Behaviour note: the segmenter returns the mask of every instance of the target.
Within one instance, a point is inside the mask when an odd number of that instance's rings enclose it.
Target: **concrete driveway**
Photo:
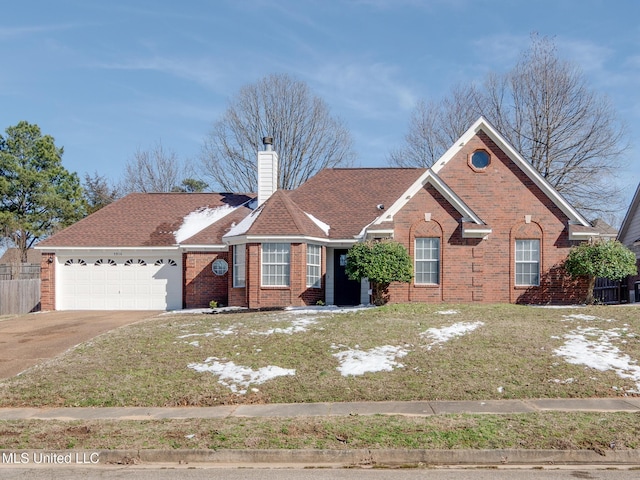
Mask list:
[[[32,366],[61,354],[72,347],[113,329],[157,316],[161,312],[155,311],[56,311],[23,315],[0,320],[0,380],[14,376]]]

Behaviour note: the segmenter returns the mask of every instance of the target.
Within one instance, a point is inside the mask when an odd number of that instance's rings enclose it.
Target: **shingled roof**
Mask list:
[[[247,218],[232,229],[224,239],[231,241],[231,237],[263,237],[284,236],[328,238],[328,229],[323,229],[318,221],[304,211],[290,199],[290,191],[276,190],[269,199]]]
[[[101,209],[89,216],[39,243],[38,248],[51,247],[144,247],[171,246],[177,244],[176,235],[184,225],[188,217],[195,212],[208,213],[219,218],[224,214],[234,213],[236,208],[252,200],[254,195],[220,193],[133,193]],[[222,231],[213,229],[208,232],[207,243],[214,244],[222,243]],[[185,237],[184,242],[189,243],[189,237]],[[244,209],[244,216],[250,209]]]
[[[298,236],[333,239],[354,239],[370,224],[384,212],[378,206],[391,206],[424,173],[426,169],[408,168],[337,168],[322,170],[294,191],[277,190],[249,219],[252,210],[248,204],[256,195],[250,194],[205,193],[133,193],[111,204],[40,243],[39,248],[73,247],[90,248],[120,247],[124,248],[173,246],[177,244],[188,246],[205,246],[222,245],[224,235],[265,237],[272,236]],[[234,227],[242,223],[247,227],[240,232]]]
[[[421,168],[337,168],[322,170],[295,190],[289,193],[289,198],[304,211],[330,226],[329,235],[330,239],[352,239],[360,234],[363,229],[384,212],[378,206],[389,207],[404,194],[407,190],[427,169]]]

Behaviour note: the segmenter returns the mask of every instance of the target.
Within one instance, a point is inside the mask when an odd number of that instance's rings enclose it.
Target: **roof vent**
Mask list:
[[[266,137],[263,137],[263,144],[265,148],[265,151],[272,151],[273,139],[273,137],[268,136],[264,136]]]
[[[384,210],[385,207],[384,204],[378,204],[376,208],[379,210],[382,210],[380,211]]]

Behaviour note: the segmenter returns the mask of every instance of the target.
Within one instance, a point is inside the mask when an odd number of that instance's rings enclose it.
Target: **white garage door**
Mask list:
[[[56,273],[56,309],[61,310],[167,310],[180,309],[182,305],[182,279],[180,257],[173,255],[118,257],[59,257]]]

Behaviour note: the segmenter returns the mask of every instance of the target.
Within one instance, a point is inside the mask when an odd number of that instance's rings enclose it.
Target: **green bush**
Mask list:
[[[588,280],[588,288],[585,303],[590,304],[594,303],[593,292],[597,278],[604,278],[614,281],[620,281],[628,276],[637,274],[636,255],[618,241],[595,241],[588,243],[584,243],[572,249],[564,263],[564,267],[573,278],[585,276]]]
[[[398,242],[386,240],[387,241],[372,241],[355,244],[347,253],[346,273],[350,279],[355,280],[368,279],[370,283],[372,292],[372,301],[374,305],[383,305],[389,300],[388,287],[393,282],[410,282],[413,277],[413,267],[411,259],[405,247]]]

